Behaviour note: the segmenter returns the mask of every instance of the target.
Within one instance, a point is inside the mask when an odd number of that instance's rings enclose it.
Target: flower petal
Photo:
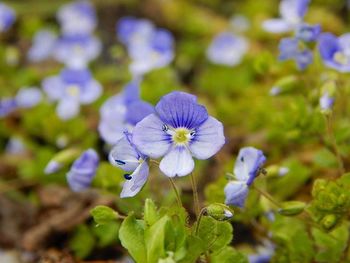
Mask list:
[[[160,163],[159,167],[162,172],[167,176],[170,177],[179,176],[183,176],[187,175],[193,171],[194,167],[194,162],[189,150],[185,147],[181,146],[176,146],[168,153],[164,156]]]
[[[249,191],[247,184],[243,182],[237,181],[231,181],[226,185],[224,190],[226,198],[225,200],[225,204],[237,206],[242,208],[243,207]]]
[[[222,123],[210,116],[196,131],[195,137],[189,146],[193,156],[198,159],[207,159],[209,158],[219,151],[224,144],[225,140]]]
[[[265,163],[266,159],[266,158],[261,150],[256,149],[253,147],[245,147],[240,150],[240,151],[235,163],[234,172],[235,175],[238,180],[246,182],[248,186],[252,183],[256,176],[259,168]]]
[[[62,80],[59,76],[52,76],[54,77],[49,77],[44,79],[42,83],[42,85],[43,89],[47,96],[48,96],[49,100],[54,101],[58,100],[64,95],[65,85]]]
[[[184,127],[190,129],[196,128],[203,123],[208,119],[208,115],[207,111],[204,106],[200,105],[196,103],[196,97],[192,95],[182,92],[176,91],[166,95],[160,100],[156,106],[156,111],[163,122],[170,125],[175,128]]]
[[[128,123],[134,126],[135,125],[147,116],[153,113],[154,113],[154,107],[150,104],[146,102],[139,100],[140,101],[135,101],[129,104],[127,108],[127,112],[125,117],[127,122]]]
[[[150,114],[141,121],[137,123],[133,130],[133,142],[138,150],[142,153],[152,158],[158,158],[162,156],[167,153],[171,145],[171,140],[170,136],[162,130],[163,122],[154,114]]]
[[[57,106],[56,110],[57,114],[62,120],[66,120],[70,119],[74,117],[79,114],[80,109],[80,105],[78,101],[74,99],[68,98],[64,99],[61,99]]]
[[[80,102],[83,104],[88,104],[93,102],[100,96],[102,92],[102,89],[101,84],[94,80],[91,80],[84,89],[80,96]]]
[[[139,159],[140,157],[138,153],[135,148],[131,145],[130,141],[124,136],[124,137],[117,142],[110,152],[109,156],[109,160],[111,164],[124,170],[125,171],[129,172],[133,172],[139,165]]]
[[[136,195],[142,188],[146,182],[148,178],[149,174],[149,166],[147,161],[145,161],[141,163],[131,175],[131,180],[127,180],[123,185],[123,189],[120,195],[121,198],[132,197]]]
[[[284,33],[292,30],[292,26],[284,20],[282,19],[268,19],[263,22],[262,27],[265,31],[272,33]]]

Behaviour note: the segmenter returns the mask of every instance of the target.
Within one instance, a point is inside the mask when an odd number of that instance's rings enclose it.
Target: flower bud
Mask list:
[[[290,92],[290,91],[294,90],[298,83],[298,80],[296,76],[292,75],[288,76],[287,76],[280,79],[274,84],[270,91],[270,95],[273,96]]]
[[[217,203],[213,203],[215,204],[211,204],[205,208],[206,214],[211,217],[219,221],[222,221],[231,219],[233,216],[233,212],[230,208],[223,204]]]
[[[329,214],[325,216],[324,216],[321,221],[321,223],[322,227],[326,229],[326,230],[330,230],[331,229],[337,224],[338,220],[337,216],[333,214]]]
[[[281,207],[278,211],[279,214],[286,216],[292,216],[297,215],[304,211],[304,209],[306,205],[304,202],[296,201],[290,201],[282,203]]]
[[[80,150],[76,148],[70,148],[65,150],[64,150],[57,153],[49,162],[46,166],[44,172],[46,174],[51,174],[56,172],[66,165],[71,162],[79,156],[80,152]]]

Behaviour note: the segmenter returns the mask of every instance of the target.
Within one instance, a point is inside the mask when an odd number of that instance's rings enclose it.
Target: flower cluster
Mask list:
[[[6,31],[11,27],[14,22],[16,18],[16,14],[15,14],[14,10],[5,4],[4,3],[0,3],[0,32],[2,32]]]
[[[20,89],[17,93],[15,97],[2,98],[0,101],[0,117],[4,117],[11,113],[17,109],[24,108],[31,108],[35,106],[41,102],[42,98],[42,94],[40,90],[40,89],[33,87],[25,87]]]
[[[110,162],[126,171],[132,173],[126,176],[127,181],[124,185],[122,197],[134,196],[142,187],[146,181],[148,176],[148,166],[147,161],[151,158],[155,159],[162,158],[159,165],[160,170],[168,177],[185,176],[191,173],[194,168],[194,164],[193,157],[200,159],[208,159],[220,150],[225,142],[222,123],[210,116],[209,116],[205,107],[197,103],[197,97],[183,92],[173,92],[164,96],[155,107],[155,112],[144,118],[136,124],[132,131],[132,135],[128,134],[117,143],[110,153]]]
[[[116,30],[118,38],[126,47],[131,60],[129,67],[130,71],[134,77],[140,77],[154,69],[164,67],[170,63],[174,57],[174,40],[172,34],[168,31],[164,29],[157,29],[150,21],[142,19],[138,19],[131,17],[124,17],[117,22]]]
[[[49,77],[43,80],[42,85],[44,90],[51,101],[58,101],[57,112],[58,116],[63,120],[71,119],[79,113],[80,104],[89,104],[95,101],[101,95],[102,89],[101,85],[92,77],[90,72],[87,67],[89,62],[94,59],[99,55],[101,48],[101,44],[99,40],[92,35],[97,23],[95,11],[92,5],[87,1],[81,0],[64,5],[58,12],[57,17],[61,27],[61,36],[57,39],[55,34],[48,30],[39,31],[35,37],[34,44],[28,54],[28,58],[33,61],[40,61],[51,56],[66,66],[57,76]]]
[[[236,180],[229,182],[224,189],[226,198],[225,203],[229,205],[234,205],[239,207],[243,207],[249,191],[249,187],[253,182],[260,172],[261,168],[266,161],[266,158],[261,150],[256,149],[252,147],[245,147],[240,150],[234,167],[234,173]]]

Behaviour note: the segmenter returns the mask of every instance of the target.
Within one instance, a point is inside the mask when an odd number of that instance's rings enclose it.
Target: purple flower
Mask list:
[[[318,48],[324,64],[328,67],[335,69],[340,72],[350,72],[350,34],[345,34],[337,38],[337,37],[330,33],[323,33],[319,38]]]
[[[235,181],[230,181],[226,186],[224,190],[226,198],[225,203],[231,205],[235,205],[239,207],[243,207],[246,198],[248,194],[249,188],[258,174],[262,166],[266,162],[266,158],[261,150],[256,149],[252,147],[245,147],[240,150],[237,158],[235,164],[234,170],[234,174],[237,180]]]
[[[262,26],[264,30],[273,33],[282,33],[286,32],[291,31],[297,27],[301,23],[308,8],[309,0],[282,0],[279,6],[279,10],[281,18],[275,19],[269,19],[264,21]]]
[[[57,40],[53,55],[56,60],[62,63],[71,68],[85,68],[89,62],[93,60],[100,54],[101,50],[101,44],[100,40],[95,37],[88,35],[64,35]]]
[[[210,61],[215,64],[220,64],[230,66],[238,65],[241,61],[248,48],[248,44],[246,40],[242,37],[230,32],[223,32],[216,36],[209,47],[207,51],[207,56]]]
[[[319,103],[321,110],[325,111],[329,110],[333,107],[335,99],[333,98],[335,97],[330,96],[329,92],[326,91],[320,98],[319,101]]]
[[[127,46],[132,43],[143,44],[149,42],[153,33],[155,29],[153,23],[148,20],[144,19],[137,19],[133,17],[124,17],[119,20],[116,26],[116,30],[118,38],[123,44]]]
[[[123,137],[125,131],[131,131],[134,126],[146,116],[154,112],[153,106],[146,102],[141,100],[139,94],[139,80],[135,79],[126,86],[121,94],[118,94],[108,99],[103,105],[100,110],[101,119],[98,128],[101,138],[109,144],[113,145]]]
[[[61,26],[62,33],[65,35],[77,35],[75,34],[86,35],[91,34],[94,30],[97,24],[97,21],[95,11],[93,7],[89,1],[76,1],[65,5],[61,7],[57,14],[57,18]]]
[[[133,131],[133,142],[140,152],[152,158],[158,158],[163,157],[160,163],[160,170],[166,175],[170,177],[188,175],[194,168],[194,162],[192,156],[198,159],[208,159],[220,150],[225,142],[225,138],[223,132],[223,125],[216,119],[208,115],[207,111],[204,106],[198,104],[195,96],[182,92],[172,92],[161,99],[155,107],[155,113],[147,116],[141,121],[137,123]]]
[[[279,48],[280,53],[279,60],[282,61],[291,59],[295,60],[296,63],[299,70],[304,70],[308,65],[312,63],[313,59],[313,55],[311,50],[310,50],[300,41],[296,38],[284,38],[280,41]]]
[[[45,79],[42,84],[44,90],[48,97],[52,101],[58,101],[57,113],[60,118],[64,120],[70,119],[78,114],[80,109],[80,104],[89,104],[93,102],[101,95],[102,89],[101,85],[97,81],[93,79],[90,72],[86,69],[76,70],[78,69],[70,69],[68,68],[61,71],[61,73],[57,76],[50,77]]]
[[[123,185],[123,189],[120,196],[123,198],[128,197],[132,197],[136,195],[142,188],[146,182],[148,178],[149,172],[149,166],[148,162],[149,158],[138,151],[131,141],[132,134],[126,133],[116,144],[112,149],[109,155],[109,160],[111,164],[122,169],[127,172],[124,176],[126,181]]]
[[[35,106],[42,101],[42,93],[40,89],[35,87],[24,87],[26,88],[21,88],[17,93],[16,97],[15,98],[17,106],[21,108],[31,108]]]
[[[29,50],[27,56],[30,61],[35,62],[43,61],[51,56],[54,49],[56,43],[57,37],[55,33],[49,30],[43,29],[45,30],[41,30],[36,33],[34,38],[32,47]]]
[[[14,12],[12,8],[8,7],[6,4],[2,3],[0,3],[0,32],[2,32],[6,31],[11,27],[14,22],[16,18],[15,12]]]
[[[0,117],[5,117],[11,113],[18,108],[16,101],[14,98],[1,98],[0,101]]]
[[[321,26],[319,25],[311,25],[303,23],[296,28],[295,37],[305,42],[309,42],[316,41],[321,32]]]
[[[77,160],[75,160],[70,170],[67,174],[67,180],[70,187],[73,191],[77,192],[82,191],[90,187],[92,181],[95,176],[97,168],[99,163],[99,159],[98,155],[95,150],[89,149],[83,153]]]
[[[167,65],[173,60],[174,56],[174,41],[173,37],[170,32],[164,29],[158,29],[154,30],[149,40],[145,42],[141,41],[132,41],[128,46],[128,52],[130,57],[132,61],[129,68],[133,76],[137,77],[141,76],[154,69],[165,67]]]
[[[17,137],[11,137],[6,145],[6,147],[5,151],[7,154],[18,155],[24,154],[26,152],[26,148],[25,144],[24,144],[22,139]]]

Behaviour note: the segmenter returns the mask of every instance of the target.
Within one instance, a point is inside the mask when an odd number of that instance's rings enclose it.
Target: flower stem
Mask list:
[[[199,234],[198,233],[199,228],[201,220],[206,211],[206,208],[202,208],[198,216],[198,218],[195,231],[195,235]]]
[[[332,127],[331,116],[325,116],[325,117],[327,132],[328,136],[331,142],[334,153],[335,153],[338,164],[338,167],[340,175],[344,174],[345,172],[344,166],[341,155],[339,151],[339,148],[336,141]]]
[[[195,178],[194,173],[191,173],[190,175],[192,188],[193,192],[194,206],[195,211],[197,216],[198,217],[200,213],[200,208],[198,194],[197,186]]]
[[[259,194],[263,196],[267,199],[272,203],[278,207],[280,208],[281,206],[273,197],[263,190],[262,190],[258,188],[254,185],[252,183],[251,187],[256,190]]]
[[[170,176],[169,179],[169,180],[171,184],[173,189],[176,196],[177,202],[179,207],[182,207],[183,206],[182,203],[179,193],[174,181]]]

